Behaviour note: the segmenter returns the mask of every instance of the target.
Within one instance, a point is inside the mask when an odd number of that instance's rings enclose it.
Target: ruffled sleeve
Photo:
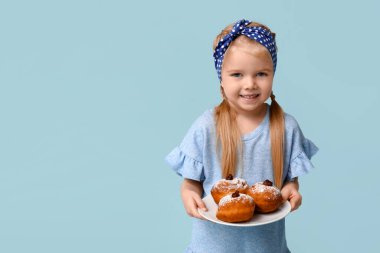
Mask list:
[[[198,181],[200,181],[204,180],[203,168],[203,164],[199,161],[196,160],[183,152],[180,148],[181,147],[176,147],[167,155],[165,159],[166,161],[176,173],[184,178],[192,179]]]
[[[201,116],[195,121],[186,134],[180,145],[176,147],[167,155],[165,159],[166,161],[176,173],[184,178],[200,181],[204,180],[203,152],[204,146],[204,137],[205,133],[204,126],[204,117]]]
[[[291,153],[288,173],[285,180],[290,180],[296,177],[298,177],[308,173],[308,172],[314,168],[313,163],[312,165],[311,159],[319,150],[317,146],[309,139],[305,138],[298,124],[294,118],[291,120],[293,121],[292,128],[291,133],[292,131],[291,142]]]

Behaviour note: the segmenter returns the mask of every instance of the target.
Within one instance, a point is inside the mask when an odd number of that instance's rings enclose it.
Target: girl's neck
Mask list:
[[[267,110],[267,105],[265,102],[258,111],[253,114],[237,114],[236,118],[237,124],[242,135],[249,133],[253,131],[258,127],[265,117]]]

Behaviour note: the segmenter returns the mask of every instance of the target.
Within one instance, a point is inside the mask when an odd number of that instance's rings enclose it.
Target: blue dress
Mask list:
[[[210,252],[221,253],[239,252],[276,253],[290,252],[287,246],[285,234],[285,218],[276,222],[265,225],[252,227],[233,227],[193,218],[191,241],[185,252],[210,253]],[[204,191],[203,197],[209,195],[213,184],[221,179],[221,169],[216,150],[216,134],[214,116],[214,109],[208,109],[191,126],[180,145],[172,150],[165,159],[174,171],[184,178],[196,180],[202,183]],[[267,111],[263,120],[255,130],[242,136],[243,148],[242,158],[238,165],[237,176],[245,179],[249,185],[268,179],[273,180],[273,174],[270,145],[269,120],[270,105],[267,105]],[[313,167],[310,159],[318,150],[314,143],[305,137],[294,117],[285,112],[285,151],[283,181],[307,174]]]

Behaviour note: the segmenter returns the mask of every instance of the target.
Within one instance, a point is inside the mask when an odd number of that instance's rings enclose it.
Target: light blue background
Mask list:
[[[296,117],[305,135],[319,145],[320,151],[313,160],[316,170],[300,179],[304,200],[302,207],[287,217],[287,235],[289,247],[295,252],[380,252],[380,243],[376,235],[379,225],[379,133],[380,123],[378,115],[380,91],[378,77],[380,5],[375,1],[236,1],[166,1],[1,1],[0,9],[0,253],[97,252],[182,252],[189,240],[191,223],[183,208],[179,193],[180,178],[164,163],[164,156],[181,141],[185,133],[197,116],[220,101],[218,82],[212,59],[212,40],[226,25],[242,18],[256,20],[268,25],[276,33],[279,50],[274,90],[279,102],[285,110]]]

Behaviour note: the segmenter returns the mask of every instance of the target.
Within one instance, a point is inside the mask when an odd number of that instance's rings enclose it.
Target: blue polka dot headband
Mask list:
[[[266,47],[271,55],[274,69],[275,73],[277,61],[276,46],[275,40],[271,34],[271,32],[261,27],[256,26],[250,27],[246,26],[251,22],[247,20],[243,19],[235,23],[230,33],[223,37],[218,43],[214,51],[213,57],[214,55],[215,68],[216,68],[219,80],[221,81],[221,70],[222,64],[224,57],[226,51],[231,42],[239,36],[244,35],[253,40],[257,41],[262,45]]]

